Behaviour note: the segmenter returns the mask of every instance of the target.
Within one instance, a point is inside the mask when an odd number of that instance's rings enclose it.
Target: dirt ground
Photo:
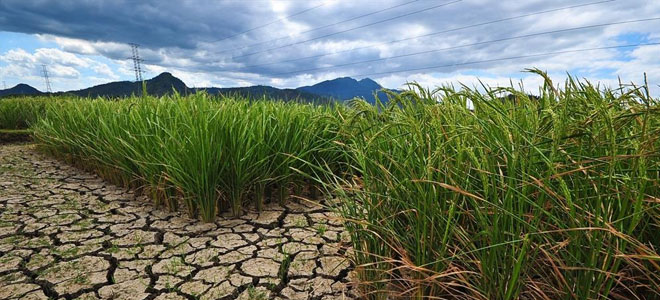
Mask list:
[[[214,223],[204,223],[188,218],[185,214],[168,212],[163,208],[154,208],[147,199],[107,183],[95,176],[39,154],[28,144],[0,144],[0,299],[354,299],[350,282],[354,276],[349,261],[345,258],[350,240],[337,218],[322,206],[303,202],[290,202],[284,206],[270,205],[260,213],[249,213],[240,218],[221,217]]]

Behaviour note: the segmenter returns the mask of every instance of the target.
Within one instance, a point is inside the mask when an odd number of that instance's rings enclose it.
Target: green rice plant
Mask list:
[[[182,201],[191,215],[196,215],[199,208],[203,220],[211,220],[216,212],[218,178],[221,174],[221,147],[216,145],[218,128],[221,124],[217,118],[217,114],[212,113],[213,107],[203,93],[184,100],[177,95],[163,98],[144,98],[132,103],[129,111],[124,115],[133,116],[124,126],[130,134],[120,139],[123,145],[132,154],[133,162],[138,166],[139,178],[148,184],[152,199],[158,203],[165,202],[170,209],[175,209],[178,205],[177,201]]]
[[[569,79],[560,91],[545,76],[546,83],[538,100],[514,89],[484,89],[485,93],[465,87],[458,91],[446,86],[433,92],[416,87],[416,92],[405,92],[383,107],[371,107],[356,103],[356,111],[346,123],[346,150],[352,160],[354,180],[335,179],[336,194],[342,199],[338,208],[348,222],[355,249],[355,258],[363,292],[371,299],[422,299],[431,298],[500,299],[559,299],[656,298],[660,296],[659,237],[656,233],[660,223],[659,140],[660,106],[641,88],[610,90]]]
[[[310,154],[310,142],[314,137],[315,131],[314,125],[311,121],[314,116],[311,114],[311,110],[306,109],[302,109],[298,114],[291,114],[285,110],[278,110],[274,111],[275,124],[270,130],[268,141],[273,153],[278,154],[273,157],[274,167],[278,176],[274,181],[277,185],[278,196],[281,202],[285,201],[288,196],[289,188],[294,184],[299,184],[301,179],[294,170],[300,167],[302,161],[305,161]]]
[[[273,185],[276,180],[277,162],[277,158],[282,155],[277,151],[275,146],[279,141],[278,131],[279,120],[271,113],[278,108],[278,104],[261,101],[251,109],[252,115],[252,140],[258,143],[258,151],[253,152],[259,156],[258,172],[254,176],[252,182],[256,208],[261,209],[265,201],[266,193],[267,188]]]
[[[56,99],[35,97],[28,98],[12,98],[0,99],[0,129],[27,129],[31,125],[37,121],[39,117],[43,114],[45,106],[48,101],[56,101]]]
[[[104,177],[116,183],[129,186],[134,183],[132,174],[138,171],[138,166],[131,160],[132,154],[122,147],[118,137],[122,135],[128,135],[121,120],[129,117],[124,114],[127,107],[122,103],[114,103],[98,99],[96,100],[68,100],[51,103],[47,107],[44,118],[33,127],[36,140],[43,144],[48,151],[69,160],[84,168],[98,171]]]
[[[203,221],[212,221],[219,212],[230,210],[234,216],[242,214],[245,204],[254,204],[261,209],[267,187],[288,187],[293,182],[303,182],[297,170],[307,169],[310,161],[318,161],[325,150],[321,145],[329,143],[318,139],[333,138],[326,123],[332,119],[321,116],[330,114],[331,110],[323,110],[311,105],[229,98],[213,99],[203,93],[183,97],[176,95],[159,98],[150,97],[128,98],[121,101],[94,100],[62,101],[49,105],[44,118],[35,128],[37,140],[52,154],[63,156],[101,174],[106,178],[122,185],[139,188],[147,193],[157,204],[164,203],[172,210],[182,202],[192,216],[200,216]],[[334,129],[341,125],[334,122]]]
[[[228,102],[220,112],[220,117],[226,121],[226,126],[222,132],[221,138],[223,142],[227,167],[226,171],[221,178],[220,186],[232,209],[232,215],[240,215],[243,201],[247,192],[261,179],[261,175],[268,174],[268,170],[260,169],[269,155],[262,142],[256,138],[259,131],[257,127],[261,123],[251,121],[260,119],[259,111],[247,102]]]

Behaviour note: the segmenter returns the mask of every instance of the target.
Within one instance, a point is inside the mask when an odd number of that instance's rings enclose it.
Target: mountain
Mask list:
[[[74,94],[83,97],[125,97],[133,94],[138,95],[141,93],[142,87],[141,82],[123,81],[118,81],[99,85],[84,89],[65,92],[69,94]],[[171,94],[175,90],[181,94],[185,94],[187,91],[187,87],[185,83],[168,72],[165,72],[151,79],[146,80],[147,92],[150,95],[161,96],[167,94]]]
[[[295,89],[281,89],[269,86],[260,85],[247,87],[221,88],[210,87],[189,89],[185,83],[167,71],[153,78],[145,81],[148,95],[161,96],[167,94],[171,94],[174,90],[181,94],[195,93],[200,91],[204,91],[212,95],[237,95],[252,98],[259,98],[264,97],[277,100],[309,102],[318,104],[349,100],[360,96],[371,103],[375,103],[374,93],[378,92],[379,99],[386,101],[387,97],[378,83],[368,78],[358,81],[350,77],[346,77],[329,80],[310,86],[306,86]],[[73,94],[82,97],[105,97],[109,98],[124,97],[132,95],[140,95],[142,90],[141,82],[123,81],[117,81],[90,87],[85,89],[53,93],[55,95]],[[0,91],[0,97],[12,95],[40,95],[45,94],[26,84],[20,84],[10,89]]]
[[[212,95],[228,95],[226,96],[235,95],[251,98],[258,98],[265,97],[271,99],[289,101],[297,101],[317,103],[327,103],[333,101],[329,97],[318,95],[295,89],[280,89],[269,86],[257,85],[258,86],[226,88],[197,88],[193,92],[204,91]]]
[[[21,83],[13,87],[8,89],[0,90],[0,97],[4,96],[23,95],[38,95],[43,93],[41,92],[35,88],[29,85]]]
[[[363,98],[370,103],[375,103],[374,93],[378,91],[378,96],[381,101],[386,101],[387,97],[385,93],[379,90],[383,89],[381,85],[371,79],[366,78],[359,81],[349,77],[344,77],[331,80],[324,81],[311,86],[306,86],[296,89],[314,94],[330,97],[339,100],[349,100],[358,97]]]

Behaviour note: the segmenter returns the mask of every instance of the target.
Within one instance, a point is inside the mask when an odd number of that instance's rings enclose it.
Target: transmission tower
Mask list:
[[[131,46],[132,54],[131,59],[133,60],[135,76],[136,77],[136,81],[143,81],[142,76],[143,70],[142,72],[141,66],[141,62],[143,61],[140,57],[138,49],[139,45],[134,43],[130,43],[129,45]]]
[[[4,82],[3,80],[3,89],[7,89],[6,84],[5,80]]]
[[[47,69],[46,64],[42,64],[42,71],[43,75],[46,85],[46,91],[50,93],[52,93],[51,84],[50,85],[49,75]]]

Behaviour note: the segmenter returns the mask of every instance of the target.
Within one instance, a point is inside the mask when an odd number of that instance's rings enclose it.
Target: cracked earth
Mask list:
[[[320,205],[292,201],[283,206],[269,205],[261,213],[251,212],[239,218],[221,217],[214,223],[205,223],[155,207],[145,198],[136,196],[133,192],[106,183],[96,176],[38,154],[32,145],[0,145],[0,299],[350,299],[355,298],[350,285],[354,276],[346,256],[350,251],[348,234],[343,229],[340,221]]]

